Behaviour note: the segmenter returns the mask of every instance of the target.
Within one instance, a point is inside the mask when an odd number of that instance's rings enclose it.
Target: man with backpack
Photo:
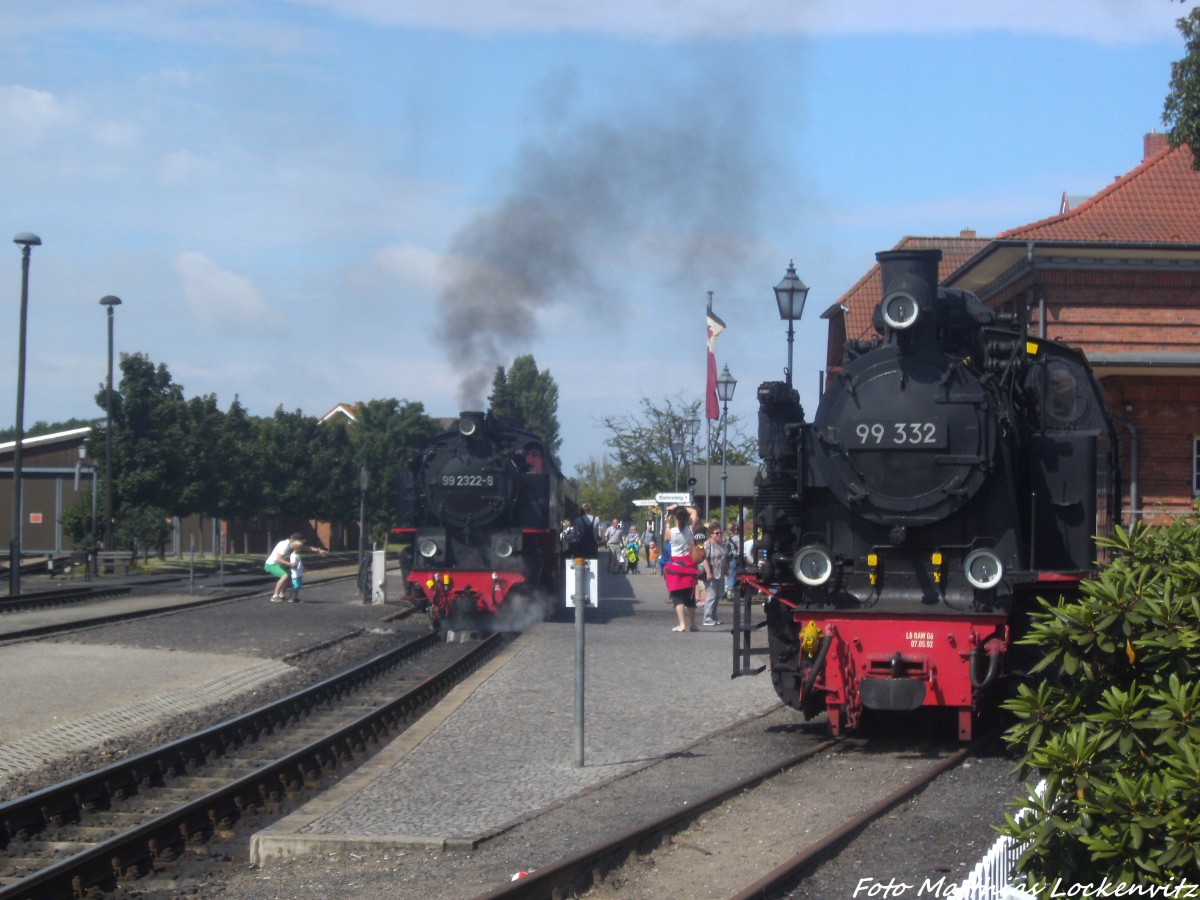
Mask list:
[[[581,507],[581,513],[571,524],[571,540],[568,545],[567,555],[571,558],[598,559],[598,546],[597,521],[591,514],[590,504],[584,503]]]

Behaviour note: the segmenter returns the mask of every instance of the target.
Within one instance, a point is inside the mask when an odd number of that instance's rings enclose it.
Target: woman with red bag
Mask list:
[[[694,592],[699,573],[698,566],[704,559],[703,544],[707,536],[702,528],[693,534],[690,511],[685,507],[677,507],[673,514],[677,524],[667,532],[671,548],[671,560],[663,565],[664,580],[678,619],[678,625],[671,630],[677,632],[696,631],[696,603]]]

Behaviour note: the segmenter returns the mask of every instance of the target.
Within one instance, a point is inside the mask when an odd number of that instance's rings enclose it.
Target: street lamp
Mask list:
[[[366,495],[369,484],[369,472],[365,465],[360,468],[360,477],[359,481],[360,493],[360,526],[358,542],[358,562],[361,571],[364,555],[364,546],[366,525],[365,514]]]
[[[794,262],[790,261],[785,277],[774,289],[781,319],[788,321],[788,365],[786,371],[786,383],[791,388],[793,381],[793,323],[801,319],[805,302],[809,289],[797,276],[794,267]]]
[[[678,434],[673,434],[669,440],[669,444],[674,462],[675,466],[675,477],[674,488],[675,492],[679,492],[679,474],[682,455],[685,448],[685,440],[683,436]]]
[[[18,366],[13,471],[13,511],[12,534],[10,545],[10,597],[20,594],[20,578],[22,513],[23,418],[26,346],[26,331],[28,296],[28,281],[31,247],[41,245],[40,237],[31,233],[21,232],[12,241],[22,247],[22,275],[20,300]]]
[[[107,308],[107,362],[106,407],[105,458],[105,500],[106,510],[104,547],[106,551],[113,551],[112,530],[113,515],[112,504],[112,420],[114,307],[123,303],[117,296],[107,295],[100,299],[99,303]]]
[[[727,460],[727,421],[728,403],[732,400],[737,383],[736,379],[731,375],[726,364],[716,382],[716,387],[718,398],[723,404],[722,415],[722,477],[721,500],[721,514],[720,518],[722,534],[726,528],[727,480],[728,475]]]

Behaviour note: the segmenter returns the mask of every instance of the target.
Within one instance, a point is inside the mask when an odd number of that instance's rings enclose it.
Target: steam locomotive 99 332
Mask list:
[[[1074,588],[1095,566],[1094,535],[1107,532],[1119,519],[1120,490],[1115,432],[1100,389],[1081,351],[1030,336],[1008,315],[992,311],[968,291],[938,288],[939,250],[879,253],[884,295],[874,314],[878,338],[846,342],[844,368],[829,380],[812,422],[806,421],[796,393],[787,383],[769,382],[759,386],[759,451],[763,461],[756,488],[757,566],[741,577],[743,589],[764,595],[772,681],[781,700],[810,717],[824,711],[833,734],[858,725],[864,709],[900,711],[937,706],[956,710],[959,738],[970,739],[975,718],[997,686],[1019,670],[1012,648],[1038,595],[1052,597]]]
[[[511,427],[484,412],[462,412],[454,428],[436,437],[411,459],[400,484],[397,521],[392,534],[410,546],[400,559],[406,575],[406,599],[427,610],[435,626],[442,629],[485,630],[520,630],[554,612],[562,600],[561,521],[575,513],[574,492],[549,448],[534,433]]]

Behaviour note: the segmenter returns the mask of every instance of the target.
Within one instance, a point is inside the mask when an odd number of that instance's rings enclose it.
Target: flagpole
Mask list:
[[[712,441],[711,435],[712,421],[719,420],[721,413],[717,401],[717,378],[715,354],[715,339],[725,328],[725,323],[713,313],[712,306],[713,291],[709,291],[706,315],[707,337],[707,382],[705,402],[705,414],[707,429],[705,507],[705,516],[708,517],[710,510]]]
[[[711,485],[710,475],[711,471],[711,419],[708,418],[706,408],[706,468],[705,491],[705,520],[709,520],[710,493]],[[712,305],[713,291],[707,291],[706,322],[706,346],[709,330],[708,322],[712,315]],[[712,390],[711,384],[708,389]]]

